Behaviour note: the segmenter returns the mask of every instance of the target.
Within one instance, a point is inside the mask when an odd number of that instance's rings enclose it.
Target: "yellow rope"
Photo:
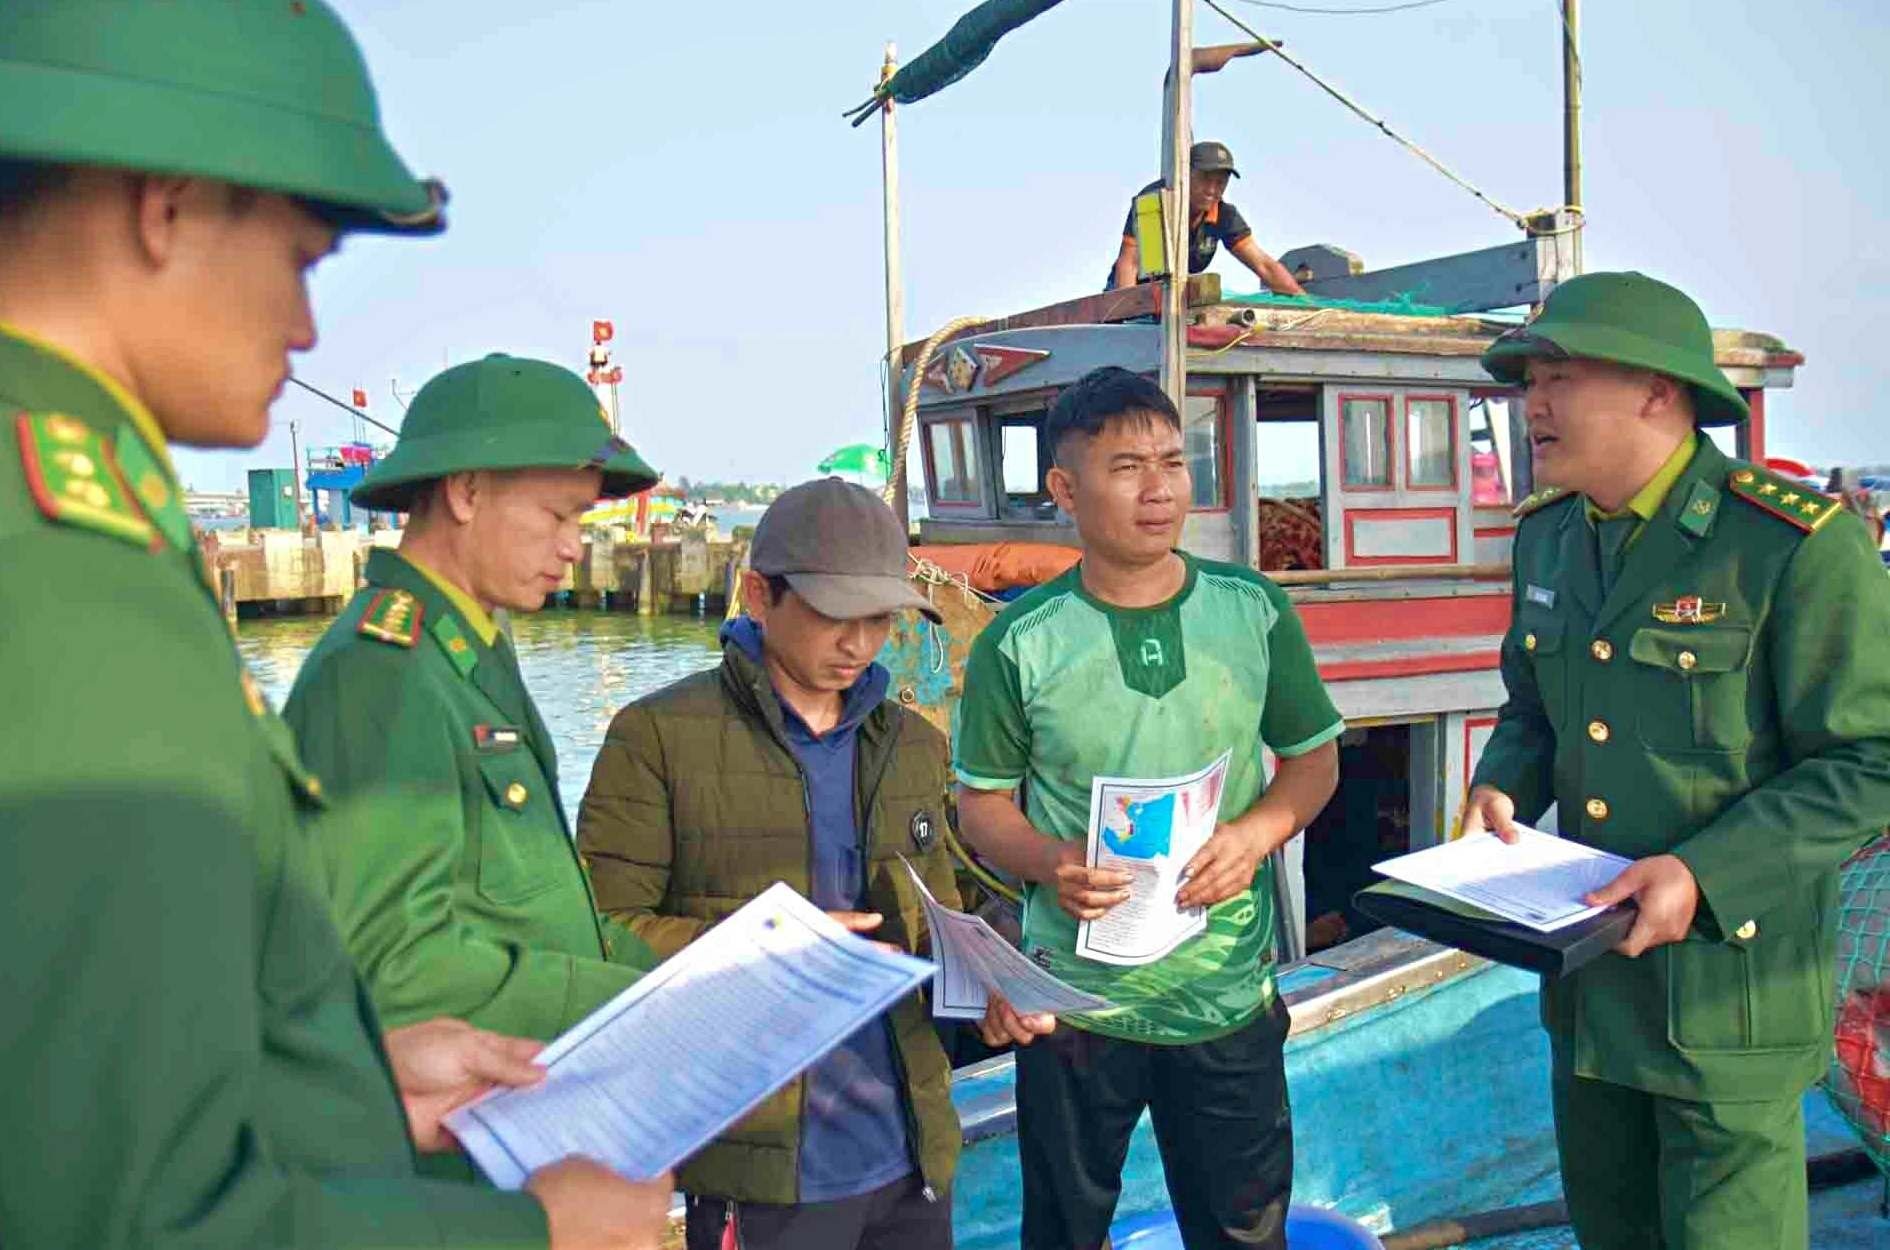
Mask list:
[[[920,391],[926,370],[939,345],[952,336],[968,328],[986,323],[989,319],[981,317],[960,317],[949,322],[925,341],[914,363],[913,375],[903,406],[901,425],[895,435],[888,480],[882,494],[889,506],[893,500],[897,483],[905,481],[908,449],[916,427]],[[889,377],[896,377],[897,359],[888,357]]]

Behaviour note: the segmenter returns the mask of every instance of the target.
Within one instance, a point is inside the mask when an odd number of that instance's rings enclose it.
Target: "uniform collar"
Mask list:
[[[418,571],[448,602],[460,615],[481,643],[488,647],[493,645],[499,632],[497,624],[469,593],[453,583],[409,552],[398,551],[397,556]]]
[[[66,376],[47,386],[43,393],[30,392],[16,398],[35,407],[43,406],[101,427],[103,433],[114,434],[120,422],[106,416],[122,418],[143,442],[148,453],[173,486],[177,477],[162,428],[144,404],[119,382],[62,347],[9,324],[0,321],[0,352],[15,350],[45,358],[62,367]]]
[[[1624,510],[1614,513],[1603,512],[1592,499],[1584,498],[1584,511],[1590,523],[1632,515],[1645,522],[1653,519],[1695,458],[1701,436],[1696,433],[1683,439],[1653,476],[1628,502]]]

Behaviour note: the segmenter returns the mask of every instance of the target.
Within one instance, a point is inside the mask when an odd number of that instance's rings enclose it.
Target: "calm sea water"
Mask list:
[[[526,682],[555,739],[562,793],[573,819],[609,722],[623,704],[720,661],[716,637],[721,619],[674,616],[639,617],[634,614],[554,610],[512,618],[512,632]],[[329,617],[242,621],[237,628],[238,647],[273,704],[280,707],[305,656],[331,622]]]

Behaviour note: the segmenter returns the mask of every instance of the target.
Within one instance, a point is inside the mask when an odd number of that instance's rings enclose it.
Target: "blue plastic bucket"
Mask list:
[[[1380,1240],[1355,1221],[1337,1212],[1318,1207],[1295,1205],[1289,1209],[1286,1227],[1288,1250],[1383,1250]],[[1183,1250],[1183,1242],[1172,1211],[1157,1211],[1117,1221],[1111,1228],[1111,1240],[1115,1250]]]

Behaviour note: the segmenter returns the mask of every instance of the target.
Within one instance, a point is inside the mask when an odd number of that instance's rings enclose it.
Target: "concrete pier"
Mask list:
[[[339,612],[361,583],[367,555],[374,546],[397,546],[401,532],[322,531],[308,536],[291,530],[240,529],[204,532],[199,539],[225,614],[234,618],[288,615],[332,615]],[[635,612],[643,615],[725,611],[737,570],[744,564],[747,542],[693,529],[645,541],[611,527],[586,534],[583,552],[550,605]]]

